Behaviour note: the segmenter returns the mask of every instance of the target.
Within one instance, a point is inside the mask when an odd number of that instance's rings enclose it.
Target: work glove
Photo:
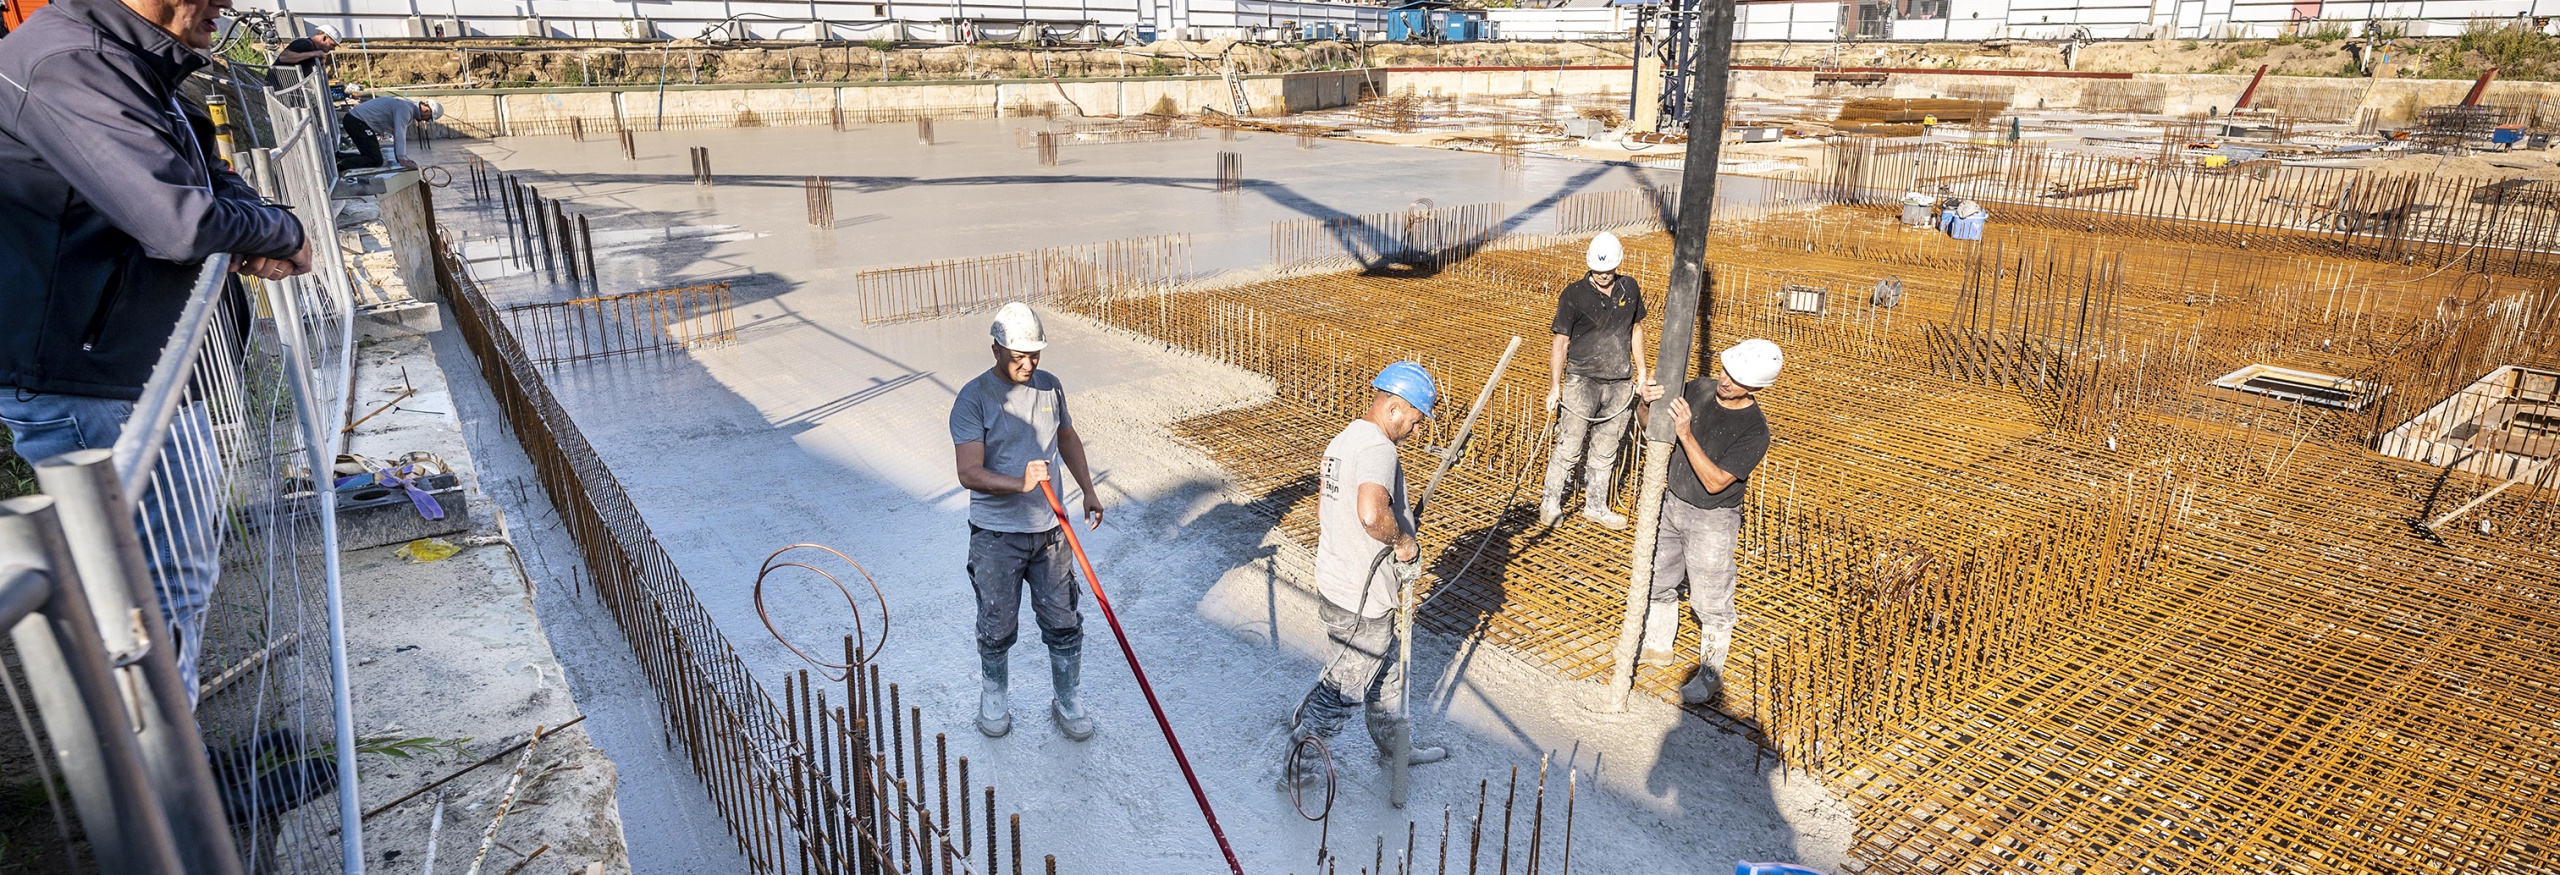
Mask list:
[[[1391,559],[1388,565],[1389,573],[1400,588],[1417,582],[1422,574],[1422,563],[1418,553],[1416,558],[1409,561]]]

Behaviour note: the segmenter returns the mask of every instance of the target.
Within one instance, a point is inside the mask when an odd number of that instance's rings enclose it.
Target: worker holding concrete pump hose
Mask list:
[[[1365,709],[1367,728],[1382,758],[1408,747],[1411,765],[1445,760],[1443,747],[1413,745],[1409,721],[1394,710],[1405,682],[1396,642],[1398,600],[1404,584],[1422,573],[1417,528],[1396,448],[1431,414],[1438,394],[1432,377],[1418,363],[1397,362],[1382,369],[1371,384],[1375,391],[1369,409],[1327,444],[1320,471],[1319,530],[1315,571],[1320,594],[1318,613],[1330,641],[1326,668],[1288,720],[1292,740],[1311,735],[1332,739],[1353,711]],[[1283,778],[1301,785],[1321,777],[1325,765],[1310,759],[1293,759],[1298,771]]]
[[[1073,426],[1060,380],[1037,366],[1046,344],[1043,323],[1029,306],[1015,301],[1001,307],[991,327],[994,366],[959,390],[949,420],[960,484],[971,492],[967,570],[977,597],[976,636],[984,674],[978,728],[989,737],[1004,737],[1012,728],[1008,705],[1009,650],[1017,638],[1022,594],[1027,587],[1041,636],[1049,651],[1054,693],[1051,716],[1063,734],[1079,742],[1092,736],[1096,725],[1079,703],[1082,633],[1077,584],[1056,515],[1040,491],[1052,475],[1052,459],[1062,462],[1081,490],[1088,527],[1100,526],[1103,515],[1082,444]]]
[[[1678,588],[1685,578],[1701,630],[1697,670],[1679,689],[1684,704],[1703,705],[1719,698],[1735,623],[1736,550],[1741,523],[1741,504],[1748,480],[1769,449],[1771,433],[1757,396],[1775,381],[1784,363],[1781,349],[1768,339],[1752,338],[1724,350],[1717,373],[1692,380],[1669,407],[1677,443],[1659,518],[1650,601],[1642,642],[1643,659],[1659,663],[1672,662],[1679,607]],[[1642,396],[1651,403],[1664,394],[1659,384],[1647,383]]]
[[[1550,385],[1545,408],[1558,418],[1558,438],[1546,467],[1539,522],[1552,527],[1563,515],[1562,503],[1575,463],[1584,460],[1586,439],[1589,444],[1582,517],[1606,529],[1626,529],[1628,520],[1608,506],[1618,453],[1633,417],[1635,387],[1646,382],[1649,375],[1635,350],[1644,348],[1642,321],[1646,315],[1645,303],[1635,281],[1616,272],[1623,259],[1623,244],[1612,234],[1604,231],[1592,240],[1585,255],[1588,273],[1563,288],[1551,326]]]

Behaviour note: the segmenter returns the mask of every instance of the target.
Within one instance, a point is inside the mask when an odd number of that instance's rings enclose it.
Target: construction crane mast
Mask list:
[[[1695,99],[1693,77],[1697,67],[1701,20],[1709,0],[1612,0],[1613,5],[1636,7],[1634,68],[1628,117],[1633,130],[1652,132],[1686,130]]]

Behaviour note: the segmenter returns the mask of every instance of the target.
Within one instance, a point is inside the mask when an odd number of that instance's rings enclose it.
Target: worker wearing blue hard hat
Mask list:
[[[1321,597],[1317,608],[1330,642],[1327,666],[1289,721],[1292,739],[1313,735],[1330,739],[1355,710],[1365,710],[1368,731],[1383,757],[1408,748],[1412,765],[1445,760],[1445,748],[1412,744],[1409,721],[1391,707],[1403,696],[1404,673],[1395,655],[1399,592],[1422,572],[1417,530],[1397,449],[1432,414],[1439,392],[1431,375],[1418,363],[1402,361],[1385,366],[1369,384],[1376,390],[1367,411],[1327,444],[1320,470],[1316,578]],[[1299,772],[1286,777],[1302,783],[1320,776],[1322,765],[1298,759]]]

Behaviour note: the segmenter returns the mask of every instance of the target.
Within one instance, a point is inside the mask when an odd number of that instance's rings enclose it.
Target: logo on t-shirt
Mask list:
[[[1323,461],[1320,482],[1321,496],[1328,498],[1338,498],[1341,460],[1328,455]]]

